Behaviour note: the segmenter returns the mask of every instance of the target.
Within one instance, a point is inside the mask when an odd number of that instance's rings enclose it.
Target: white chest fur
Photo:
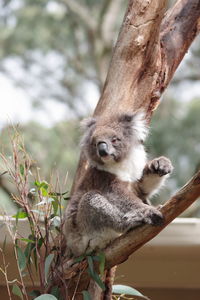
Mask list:
[[[106,171],[110,173],[114,174],[122,181],[134,182],[141,178],[143,170],[145,166],[146,162],[146,153],[144,149],[143,145],[139,144],[133,146],[131,151],[127,158],[125,159],[121,162],[104,166],[98,166],[99,169]]]

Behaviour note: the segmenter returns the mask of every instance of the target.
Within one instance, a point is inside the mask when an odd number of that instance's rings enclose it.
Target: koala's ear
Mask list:
[[[80,126],[81,124],[81,129],[84,131],[96,124],[96,118],[92,117],[88,117],[90,118],[87,118],[81,121]]]
[[[119,122],[123,122],[125,123],[128,122],[126,123],[132,122],[133,118],[134,118],[134,114],[128,113],[126,113],[119,116]]]
[[[139,141],[143,142],[146,138],[148,134],[148,130],[147,123],[145,117],[145,112],[140,110],[135,113],[132,121],[133,123],[133,130],[134,130]]]
[[[126,124],[130,124],[136,136],[139,141],[144,141],[147,136],[148,132],[147,123],[146,125],[145,115],[144,111],[139,110],[139,111],[136,112],[131,114],[132,113],[127,113],[120,116],[119,121],[122,122]]]

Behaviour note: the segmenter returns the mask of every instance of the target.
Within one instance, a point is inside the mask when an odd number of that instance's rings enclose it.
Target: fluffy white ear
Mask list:
[[[132,123],[133,125],[133,130],[134,130],[138,139],[138,140],[143,141],[145,140],[148,134],[148,129],[145,117],[145,115],[144,111],[140,111],[142,110],[138,111],[133,115]]]
[[[140,110],[134,113],[127,113],[123,114],[119,117],[119,121],[129,127],[132,127],[134,134],[138,140],[143,141],[144,141],[147,136],[148,132],[147,123],[146,125],[145,115],[144,111]]]
[[[96,118],[92,117],[88,117],[90,118],[83,119],[80,124],[81,129],[84,131],[91,127],[92,126],[96,123]]]

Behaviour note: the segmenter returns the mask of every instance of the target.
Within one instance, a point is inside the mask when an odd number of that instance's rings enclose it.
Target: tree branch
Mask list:
[[[130,0],[128,7],[113,55],[107,77],[101,97],[95,111],[95,115],[110,114],[115,114],[120,111],[132,111],[136,110],[142,106],[144,110],[147,109],[151,92],[154,89],[159,73],[160,50],[159,43],[159,29],[164,13],[167,0],[154,1],[139,1]]]
[[[158,234],[174,219],[178,216],[185,210],[195,201],[200,197],[200,169],[184,187],[183,187],[162,206],[161,210],[164,216],[165,221],[162,226],[144,225],[134,229],[116,239],[112,244],[107,247],[104,252],[106,259],[106,268],[110,268],[123,262],[128,259],[129,256]],[[80,263],[75,265],[70,268],[68,268],[65,274],[65,278],[69,280],[74,277],[81,272],[87,267],[87,263],[88,262],[84,261]]]
[[[181,189],[169,200],[165,203],[161,209],[165,219],[163,226],[156,227],[148,225],[143,226],[131,231],[115,240],[105,251],[106,259],[106,267],[110,268],[111,267],[121,263],[128,259],[129,255],[130,255],[154,237],[161,231],[174,219],[178,216],[192,204],[200,195],[200,171],[195,174],[191,180]]]
[[[163,65],[161,79],[163,81],[161,88],[165,89],[186,52],[194,39],[200,31],[200,0],[179,0],[167,13],[162,23],[161,30],[161,42],[162,64]]]

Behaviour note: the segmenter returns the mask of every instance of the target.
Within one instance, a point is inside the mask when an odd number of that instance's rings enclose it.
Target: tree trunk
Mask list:
[[[170,9],[166,13],[166,6],[167,0],[129,0],[128,6],[119,35],[118,40],[114,49],[106,81],[99,101],[95,110],[94,115],[108,116],[122,112],[133,112],[141,108],[146,112],[146,118],[149,123],[153,112],[159,104],[161,95],[169,83],[177,67],[200,29],[200,0],[180,0]],[[164,205],[162,211],[165,218],[165,224],[161,227],[154,227],[145,225],[126,234],[117,239],[105,250],[106,258],[106,267],[109,268],[126,260],[128,256],[157,234],[170,222],[192,203],[200,194],[200,173],[198,173],[189,184]],[[66,271],[65,277],[68,281],[68,288],[69,298],[71,299],[78,281],[78,287],[77,291],[87,290],[90,279],[86,272],[83,273],[87,263],[84,261],[76,265]],[[88,164],[82,153],[71,193],[75,193],[79,180],[84,174]],[[80,299],[77,293],[74,299]],[[81,277],[77,276],[83,272]],[[96,295],[95,299],[99,299]]]

